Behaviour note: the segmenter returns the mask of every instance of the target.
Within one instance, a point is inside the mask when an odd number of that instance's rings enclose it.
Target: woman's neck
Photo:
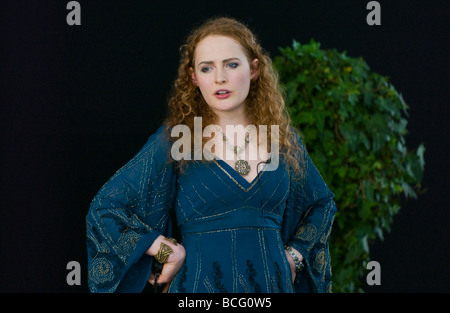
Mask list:
[[[234,125],[232,126],[241,125],[245,127],[249,124],[249,123],[248,119],[245,113],[246,112],[239,111],[241,112],[216,112],[218,119],[217,124],[224,130],[225,130],[227,125]]]

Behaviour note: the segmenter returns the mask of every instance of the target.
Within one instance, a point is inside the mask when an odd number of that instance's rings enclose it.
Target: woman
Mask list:
[[[153,284],[156,276],[151,271],[152,263],[159,261],[164,265],[156,283],[165,284],[167,292],[331,292],[331,271],[328,243],[335,211],[333,196],[310,159],[300,139],[291,126],[271,61],[249,29],[235,20],[227,18],[217,18],[208,21],[192,32],[182,47],[179,70],[165,123],[148,141],[138,154],[114,175],[101,189],[92,202],[87,218],[87,237],[89,272],[89,286],[92,292],[141,292],[147,281]],[[201,139],[197,136],[184,136],[181,141],[179,129],[196,133],[201,117]],[[178,241],[172,238],[175,229],[180,235]],[[226,132],[227,127],[234,126],[235,133]],[[264,129],[250,126],[271,126]]]

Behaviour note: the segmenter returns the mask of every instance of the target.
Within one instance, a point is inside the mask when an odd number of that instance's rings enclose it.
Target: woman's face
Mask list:
[[[199,42],[196,48],[194,58],[195,68],[191,69],[193,82],[198,86],[206,102],[215,113],[220,115],[221,112],[230,112],[243,113],[245,106],[245,100],[248,96],[251,79],[256,75],[256,71],[258,60],[256,59],[252,61],[252,65],[250,65],[241,45],[229,37],[213,35],[205,38]]]

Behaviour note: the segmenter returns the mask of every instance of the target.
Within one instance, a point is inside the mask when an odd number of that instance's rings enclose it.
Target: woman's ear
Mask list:
[[[252,80],[256,79],[259,75],[260,71],[258,66],[259,62],[257,58],[256,58],[251,62],[250,66],[251,72],[251,78]]]
[[[198,85],[198,84],[195,74],[194,70],[193,70],[191,66],[190,69],[192,81],[194,85]]]

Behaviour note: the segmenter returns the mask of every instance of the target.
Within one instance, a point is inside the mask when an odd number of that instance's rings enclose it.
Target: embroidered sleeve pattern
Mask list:
[[[332,287],[331,268],[329,249],[329,239],[336,208],[333,198],[334,196],[325,183],[320,174],[307,153],[305,148],[299,138],[299,142],[304,151],[304,170],[302,178],[298,180],[291,179],[290,191],[287,208],[284,219],[285,227],[285,239],[289,245],[298,250],[303,256],[308,278],[315,292],[331,292]]]
[[[172,169],[165,161],[165,156],[159,144],[158,135],[153,135],[137,155],[124,166],[116,172],[100,190],[92,201],[86,219],[88,263],[88,284],[91,292],[118,292],[137,291],[145,286],[145,282],[150,273],[151,259],[145,252],[158,235],[166,231],[169,216],[169,212],[172,201],[174,184]],[[136,278],[129,284],[127,279],[132,276],[142,277],[142,281],[136,284]]]

